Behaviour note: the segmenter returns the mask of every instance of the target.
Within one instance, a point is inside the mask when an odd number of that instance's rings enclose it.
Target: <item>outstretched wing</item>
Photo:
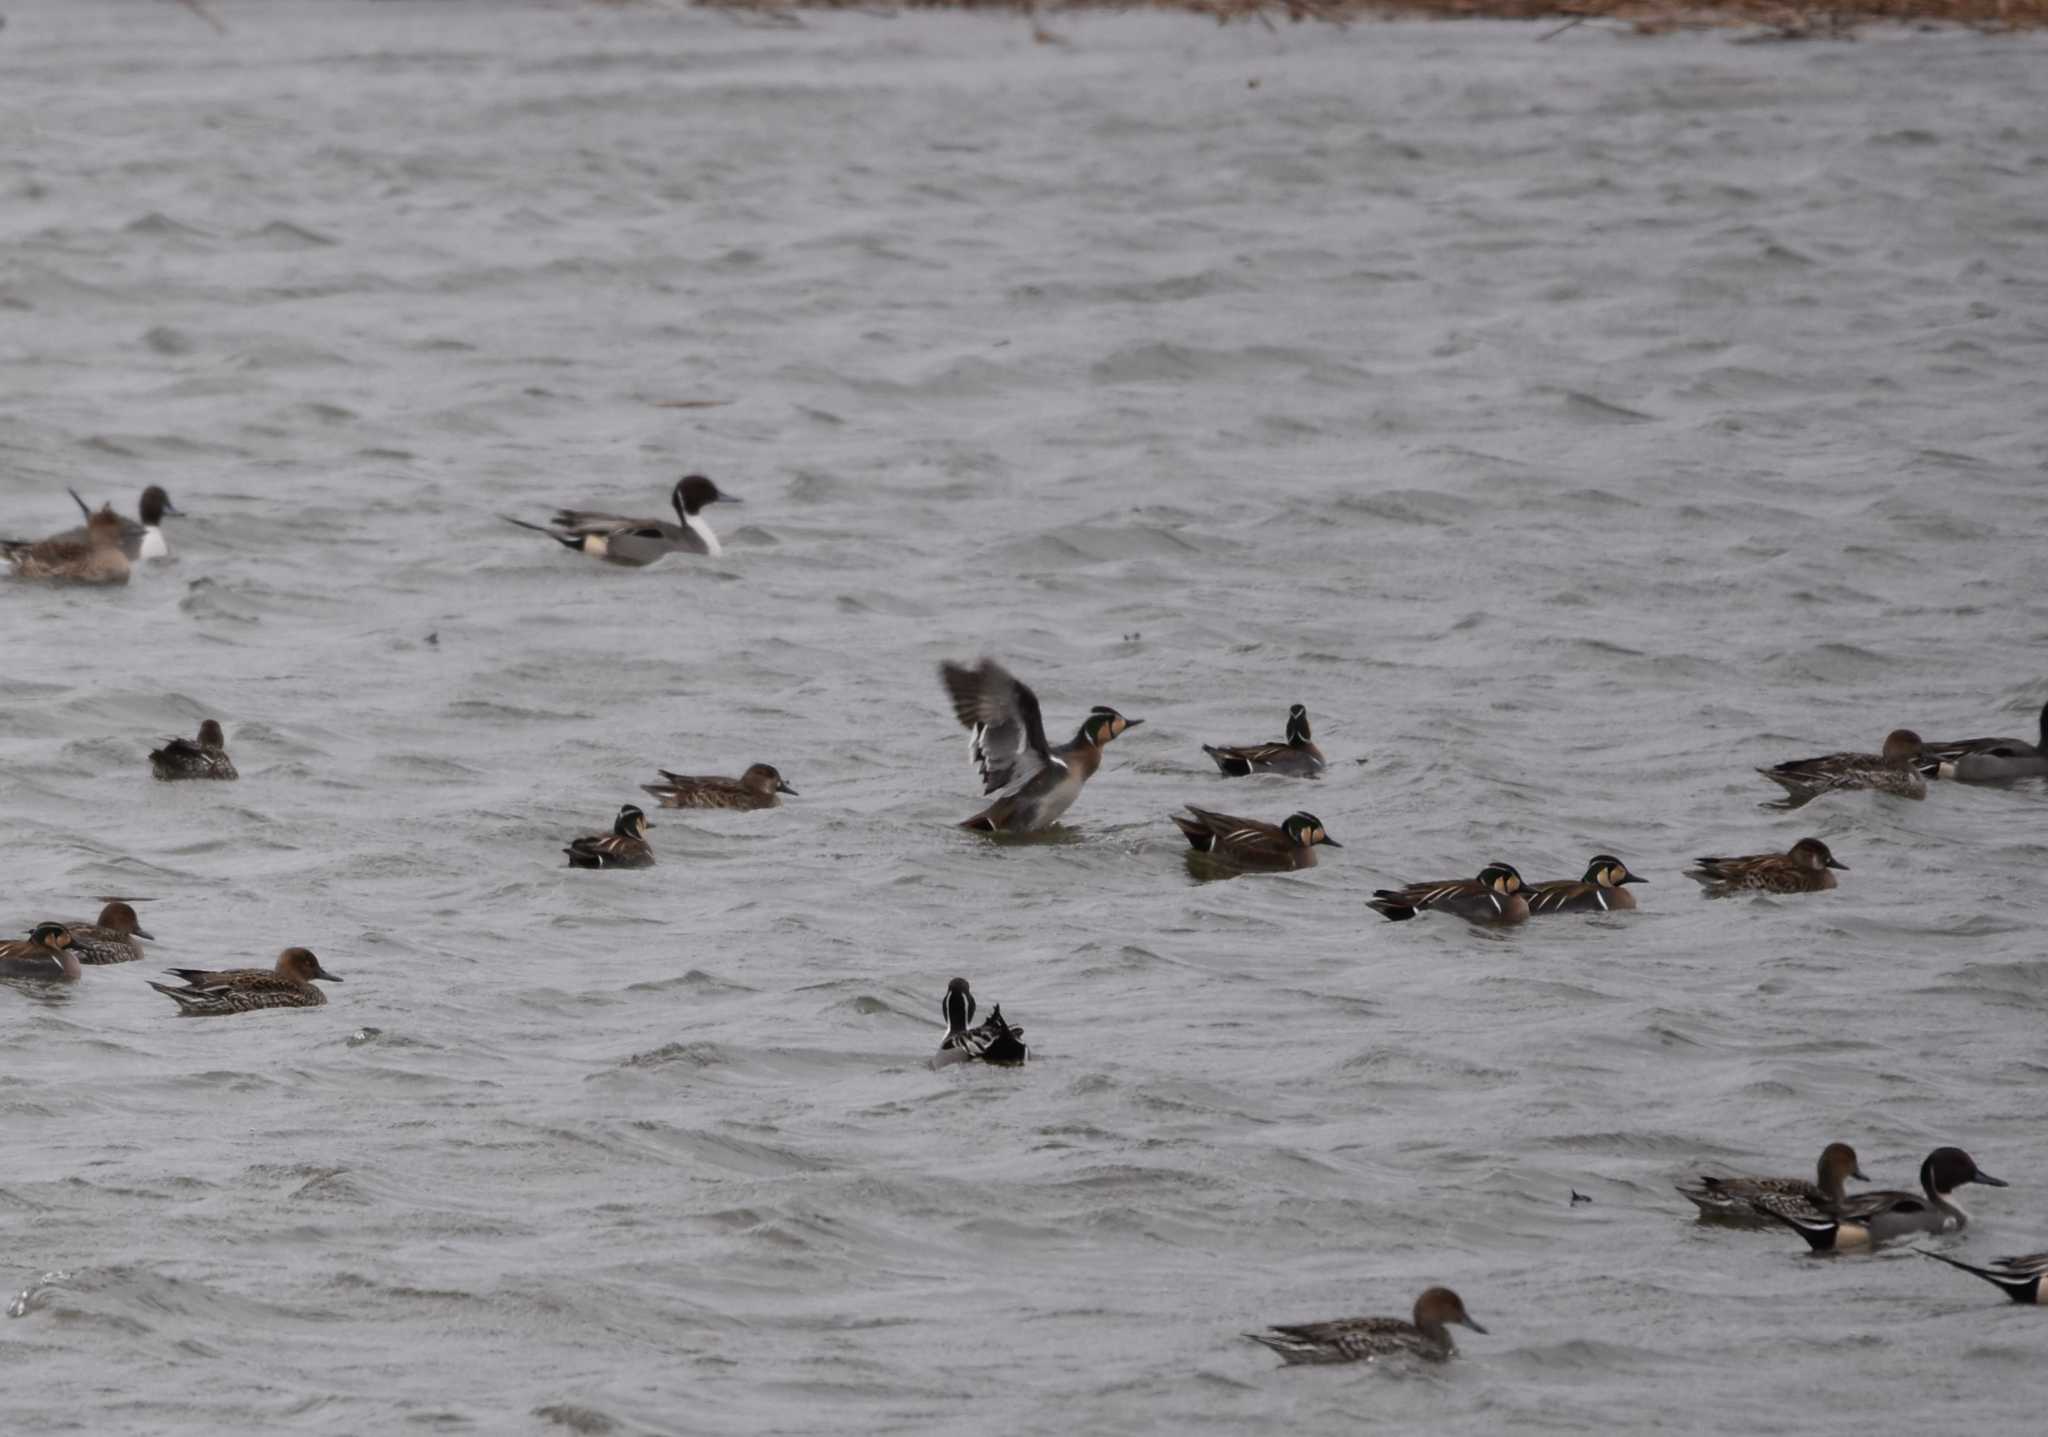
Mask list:
[[[970,754],[983,781],[985,795],[1021,787],[1047,766],[1061,763],[1048,750],[1039,703],[1032,691],[995,662],[984,657],[974,669],[948,662],[941,665],[941,676],[959,721],[970,730]]]

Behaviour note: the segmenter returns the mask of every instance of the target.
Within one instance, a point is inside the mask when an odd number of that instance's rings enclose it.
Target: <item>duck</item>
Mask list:
[[[1977,1276],[1999,1287],[2013,1301],[2025,1304],[2040,1304],[2042,1280],[2048,1273],[2048,1252],[1996,1259],[1988,1266],[1980,1266],[1925,1249],[1920,1249],[1921,1254]]]
[[[1224,776],[1243,777],[1259,771],[1306,778],[1319,777],[1327,766],[1324,755],[1312,741],[1309,719],[1304,705],[1296,703],[1288,710],[1284,741],[1250,745],[1202,746],[1204,753],[1210,756]]]
[[[723,546],[699,512],[710,503],[741,503],[738,497],[721,491],[707,476],[692,473],[679,480],[672,490],[671,501],[680,523],[675,525],[661,519],[634,518],[602,512],[568,509],[559,509],[545,526],[502,515],[508,523],[547,535],[568,548],[615,565],[641,568],[677,552],[720,558]]]
[[[71,947],[81,964],[102,965],[139,960],[145,956],[139,940],[154,941],[154,936],[141,928],[135,910],[126,901],[114,900],[106,903],[94,924],[66,924],[71,936]]]
[[[73,937],[67,926],[56,922],[41,922],[33,928],[26,939],[0,942],[0,978],[69,982],[78,980],[81,974],[79,956],[72,951]]]
[[[182,987],[151,981],[150,986],[176,1002],[180,1016],[218,1016],[270,1008],[302,1008],[323,1006],[328,999],[313,982],[342,982],[341,978],[325,969],[317,955],[302,946],[282,950],[273,969],[204,970],[179,968],[167,971],[182,980]]]
[[[1768,1214],[1799,1232],[1816,1253],[1868,1248],[1908,1235],[1960,1230],[1968,1225],[1968,1214],[1954,1195],[1958,1188],[1974,1182],[2002,1188],[2008,1184],[1981,1171],[1967,1152],[1954,1146],[1935,1149],[1923,1162],[1920,1169],[1921,1193],[1893,1190],[1868,1191],[1839,1201],[1827,1210],[1812,1213],[1766,1208]]]
[[[1638,905],[1624,886],[1648,881],[1631,872],[1622,861],[1606,853],[1592,857],[1582,879],[1550,881],[1523,886],[1522,892],[1532,915],[1569,912],[1633,911]]]
[[[154,776],[160,780],[237,780],[238,771],[224,748],[224,733],[217,720],[209,719],[201,723],[196,741],[180,737],[168,740],[162,748],[151,752],[149,756]]]
[[[1831,890],[1838,886],[1831,870],[1848,871],[1848,866],[1835,859],[1827,845],[1816,837],[1801,838],[1788,852],[1735,857],[1702,857],[1695,860],[1698,866],[1685,872],[1702,885],[1710,898],[1753,892],[1796,894]]]
[[[1144,719],[1128,719],[1107,706],[1094,706],[1073,739],[1056,750],[1048,748],[1038,700],[1032,690],[986,656],[974,668],[946,661],[940,667],[941,677],[960,723],[970,731],[970,755],[983,782],[983,793],[1000,795],[990,806],[959,824],[962,829],[991,833],[1031,833],[1047,829],[1071,807],[1087,780],[1099,770],[1106,745]]]
[[[998,1004],[980,1026],[970,1027],[978,1005],[967,979],[956,977],[950,982],[941,1004],[941,1012],[948,1031],[930,1065],[934,1069],[960,1062],[980,1061],[1000,1066],[1016,1066],[1027,1062],[1028,1050],[1022,1040],[1023,1029],[1005,1022]]]
[[[91,514],[82,537],[59,535],[37,541],[0,541],[0,556],[11,565],[15,578],[93,585],[126,585],[132,568],[120,544],[120,521],[109,506]]]
[[[1193,850],[1230,866],[1249,869],[1298,870],[1316,866],[1315,846],[1340,848],[1344,846],[1328,837],[1321,820],[1306,811],[1294,813],[1277,825],[1213,812],[1191,804],[1186,806],[1189,816],[1172,815]]]
[[[2040,717],[2038,743],[2009,738],[1990,738],[1923,744],[1923,761],[1933,765],[1936,777],[1947,780],[1968,783],[2001,783],[2026,778],[2048,776],[2048,705],[2044,705]]]
[[[779,794],[797,795],[797,791],[784,780],[775,767],[756,762],[737,778],[680,775],[667,770],[659,770],[663,783],[641,785],[643,791],[656,796],[664,807],[755,810],[779,806]]]
[[[1852,1145],[1831,1141],[1818,1158],[1815,1181],[1788,1177],[1720,1177],[1701,1175],[1695,1184],[1678,1184],[1676,1190],[1697,1206],[1701,1219],[1766,1223],[1775,1211],[1807,1210],[1817,1214],[1831,1211],[1843,1201],[1847,1180],[1867,1181]]]
[[[621,868],[643,868],[653,866],[655,860],[650,846],[644,836],[651,827],[641,809],[631,804],[622,806],[610,833],[580,836],[563,850],[569,857],[569,866],[588,869]]]
[[[169,548],[160,526],[165,516],[184,517],[161,486],[151,485],[142,492],[138,507],[140,521],[117,515],[122,552],[131,564],[169,558]],[[73,488],[69,493],[89,522],[93,514],[92,508]],[[88,538],[87,529],[80,527],[58,537],[81,539]]]
[[[1445,912],[1480,924],[1509,925],[1526,921],[1531,912],[1519,874],[1511,865],[1496,863],[1485,866],[1474,879],[1411,884],[1395,890],[1377,890],[1367,906],[1393,921],[1407,921],[1423,910]]]
[[[1787,809],[1800,807],[1826,792],[1869,790],[1905,798],[1924,799],[1928,788],[1920,767],[1923,742],[1912,730],[1896,729],[1885,738],[1881,753],[1836,753],[1783,763],[1756,771],[1788,791],[1778,805]]]
[[[1416,1299],[1410,1321],[1389,1317],[1360,1317],[1273,1327],[1243,1336],[1278,1353],[1287,1365],[1343,1363],[1405,1354],[1430,1361],[1448,1360],[1457,1352],[1447,1328],[1453,1323],[1485,1335],[1488,1330],[1469,1315],[1459,1295],[1449,1287],[1432,1286]]]

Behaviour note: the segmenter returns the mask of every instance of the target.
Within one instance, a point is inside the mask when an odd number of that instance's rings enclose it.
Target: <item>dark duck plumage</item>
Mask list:
[[[209,718],[200,725],[197,740],[173,738],[149,755],[154,776],[160,780],[236,780],[238,772],[224,747],[224,733],[218,721]]]
[[[1522,892],[1532,915],[1577,912],[1631,911],[1637,907],[1635,901],[1624,885],[1647,882],[1629,870],[1619,859],[1602,853],[1591,860],[1583,877],[1578,880],[1563,880],[1523,885]]]
[[[1757,771],[1786,790],[1785,797],[1772,806],[1787,809],[1798,808],[1827,792],[1868,790],[1914,799],[1926,797],[1926,782],[1922,772],[1922,742],[1916,733],[1902,729],[1889,733],[1879,754],[1845,752],[1786,762]]]
[[[779,794],[797,795],[797,791],[785,781],[775,767],[758,763],[751,766],[738,778],[681,775],[667,770],[659,770],[663,783],[642,785],[643,791],[656,796],[664,807],[755,810],[779,806]]]
[[[949,662],[941,665],[941,676],[960,723],[970,731],[970,752],[987,794],[1000,794],[994,803],[959,826],[979,832],[1034,833],[1051,825],[1073,804],[1087,780],[1099,769],[1106,744],[1144,720],[1127,719],[1108,706],[1095,706],[1073,739],[1056,750],[1048,748],[1038,701],[1032,691],[993,660],[984,658],[973,668]]]
[[[1213,759],[1223,775],[1240,777],[1261,772],[1308,778],[1319,777],[1327,765],[1322,752],[1311,740],[1311,729],[1305,706],[1297,703],[1289,708],[1284,741],[1251,745],[1203,746],[1203,751]]]
[[[621,868],[643,868],[655,865],[652,850],[644,836],[651,827],[641,809],[631,804],[622,806],[610,833],[580,836],[563,850],[568,856],[569,866],[588,869]]]
[[[1023,1029],[1005,1022],[998,1004],[980,1025],[970,1027],[978,1006],[967,979],[955,978],[950,983],[941,1005],[942,1016],[947,1025],[947,1033],[931,1063],[934,1068],[965,1061],[980,1061],[1001,1066],[1019,1065],[1027,1061],[1027,1049],[1022,1040]]]
[[[1998,1258],[1987,1266],[1976,1265],[1921,1248],[1922,1254],[1979,1277],[1999,1287],[2013,1301],[2025,1304],[2040,1304],[2043,1277],[2048,1275],[2048,1252]]]
[[[1531,915],[1520,875],[1511,865],[1490,863],[1474,879],[1412,884],[1393,890],[1377,890],[1367,905],[1392,921],[1405,921],[1424,911],[1444,912],[1479,924],[1502,925],[1524,922]]]
[[[1328,836],[1320,820],[1310,813],[1296,812],[1279,825],[1222,814],[1187,804],[1188,816],[1172,815],[1193,850],[1218,863],[1246,869],[1293,870],[1316,866],[1315,846],[1343,847]]]
[[[78,956],[72,951],[72,936],[65,924],[45,922],[35,926],[26,939],[0,942],[0,978],[67,982],[78,980],[81,970]]]

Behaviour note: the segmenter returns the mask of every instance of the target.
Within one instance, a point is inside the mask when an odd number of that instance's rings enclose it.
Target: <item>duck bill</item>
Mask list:
[[[1825,863],[1825,867],[1844,871],[1849,871],[1849,866],[1831,857]]]
[[[1344,845],[1337,841],[1331,838],[1326,837],[1321,840],[1323,846],[1341,849]]]
[[[1630,884],[1637,884],[1648,883],[1647,879],[1633,873],[1629,873],[1618,881],[1617,886],[1624,886]]]
[[[344,980],[322,967],[313,975],[316,979],[324,981],[338,983]]]
[[[1488,1335],[1488,1329],[1467,1315],[1461,1322],[1462,1325],[1477,1333]]]
[[[799,796],[798,791],[786,782],[779,782],[777,786],[778,792],[795,796]]]
[[[1979,1170],[1971,1180],[1977,1183],[1998,1187],[2005,1187],[2010,1185],[2005,1181],[1991,1176]]]
[[[133,936],[139,938],[150,941],[155,941],[154,935],[139,928],[133,929]]]
[[[1126,730],[1142,725],[1146,721],[1142,719],[1126,719],[1124,722]]]
[[[719,502],[737,504],[741,504],[744,502],[740,497],[724,492],[720,492],[712,502]]]

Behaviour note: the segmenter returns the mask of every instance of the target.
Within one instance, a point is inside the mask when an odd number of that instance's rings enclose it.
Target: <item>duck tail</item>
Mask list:
[[[1414,918],[1418,910],[1398,893],[1381,889],[1368,901],[1367,906],[1391,921],[1400,922]]]
[[[1226,776],[1245,777],[1252,772],[1252,765],[1240,755],[1211,745],[1203,744],[1203,751],[1214,760],[1222,773]]]
[[[1206,825],[1197,820],[1176,814],[1172,818],[1194,851],[1209,852],[1214,848],[1215,836]]]
[[[85,517],[90,520],[93,514],[93,509],[82,497],[78,495],[75,489],[67,487],[67,491],[74,500]]]
[[[1790,1213],[1773,1208],[1758,1209],[1798,1232],[1814,1252],[1828,1252],[1834,1250],[1840,1225],[1835,1219],[1818,1214],[1811,1215]]]
[[[499,514],[500,519],[516,526],[546,535],[567,548],[580,551],[582,544],[580,539],[564,535],[544,526],[517,519],[509,515]]]
[[[1997,1286],[2015,1301],[2024,1302],[2030,1301],[2041,1280],[2041,1276],[2012,1277],[1923,1248],[1916,1248],[1920,1255],[1937,1260],[1976,1276]]]

